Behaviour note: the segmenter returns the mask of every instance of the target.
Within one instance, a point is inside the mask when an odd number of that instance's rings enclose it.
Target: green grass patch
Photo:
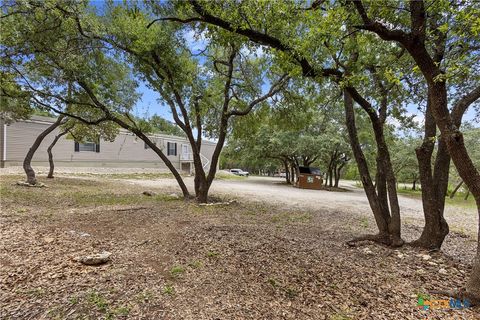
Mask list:
[[[304,213],[288,212],[285,212],[274,215],[271,219],[272,222],[278,224],[302,223],[305,223],[311,221],[312,217],[313,216],[309,213]]]
[[[165,285],[163,289],[163,293],[166,295],[173,295],[175,291],[173,286],[168,284],[166,285]]]
[[[219,255],[219,253],[214,251],[208,251],[206,255],[207,257],[212,258],[217,258]]]
[[[103,298],[103,295],[95,291],[93,291],[89,293],[87,300],[90,304],[96,306],[98,310],[102,312],[106,312],[108,308],[108,302],[104,296]]]
[[[195,260],[191,262],[187,265],[190,266],[192,268],[197,269],[202,267],[202,262],[198,260]]]
[[[185,272],[185,269],[181,266],[175,266],[170,270],[170,274],[174,277],[178,277]]]
[[[362,218],[361,218],[360,222],[360,226],[364,228],[368,228],[369,225],[368,218],[364,217]]]
[[[215,176],[215,179],[220,180],[244,180],[249,178],[242,176],[238,176],[228,172],[222,171],[218,171]]]
[[[448,205],[453,206],[457,206],[469,208],[476,208],[475,200],[471,194],[468,199],[464,201],[465,193],[461,192],[457,192],[457,193],[453,199],[451,199],[448,195],[445,199],[445,203]],[[404,188],[400,188],[397,190],[398,194],[399,194],[422,200],[421,199],[422,194],[421,190],[411,190],[411,188],[403,189]]]
[[[172,173],[162,172],[163,173],[158,172],[160,173],[124,173],[102,174],[88,174],[91,176],[97,177],[99,176],[112,179],[131,179],[146,180],[167,179],[173,179],[174,177]],[[188,175],[183,175],[186,176]]]

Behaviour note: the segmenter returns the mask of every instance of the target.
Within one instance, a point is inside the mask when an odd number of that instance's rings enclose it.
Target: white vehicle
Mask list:
[[[249,176],[249,172],[244,171],[241,169],[230,169],[230,173],[232,173],[239,176],[244,176],[248,177]]]

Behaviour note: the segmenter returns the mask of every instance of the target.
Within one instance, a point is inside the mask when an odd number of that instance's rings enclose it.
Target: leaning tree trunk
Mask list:
[[[159,156],[170,171],[173,175],[182,191],[184,199],[190,199],[190,194],[187,187],[184,182],[179,172],[168,158],[158,146],[153,142],[139,129],[125,122],[119,118],[114,117],[110,120],[116,123],[123,128],[133,133],[144,142]]]
[[[459,189],[463,184],[463,181],[461,181],[455,188],[452,192],[450,196],[451,199],[453,199]]]
[[[66,130],[60,133],[61,134],[56,135],[54,139],[50,145],[47,149],[48,156],[49,160],[49,172],[47,176],[47,178],[54,178],[54,166],[53,155],[52,150],[54,146],[55,146],[59,139],[61,137],[68,133],[68,130]]]
[[[33,144],[27,153],[23,163],[23,168],[26,174],[27,178],[27,183],[32,185],[36,185],[37,183],[35,172],[31,166],[31,162],[36,151],[38,149],[45,137],[61,125],[65,116],[60,115],[55,122],[48,127],[48,128],[38,135]]]

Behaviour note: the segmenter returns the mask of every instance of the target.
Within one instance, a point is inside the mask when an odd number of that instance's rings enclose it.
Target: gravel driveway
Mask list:
[[[252,176],[241,180],[215,180],[211,188],[211,194],[228,198],[236,198],[245,200],[270,203],[274,206],[288,207],[297,210],[305,210],[317,212],[321,212],[326,210],[347,212],[362,218],[368,218],[374,223],[368,201],[362,188],[358,188],[353,181],[341,181],[339,186],[349,191],[343,192],[336,192],[321,190],[313,190],[299,189],[285,184],[283,178],[263,177],[256,177]],[[445,211],[445,216],[452,232],[470,236],[476,239],[477,235],[478,218],[475,208],[447,205]],[[56,174],[70,176],[89,173],[88,178],[100,178],[105,174],[138,174],[159,173],[159,169],[151,168],[94,168],[82,167],[68,168],[56,168]],[[423,214],[422,203],[420,199],[399,195],[402,218],[404,224],[417,226],[419,228],[423,226]],[[181,192],[175,180],[163,177],[158,179],[120,179],[126,183],[140,185],[146,188],[163,189],[169,192]],[[0,169],[0,175],[23,174],[22,167],[9,167]],[[193,177],[186,177],[185,181],[190,190],[193,190]],[[37,175],[45,174],[49,169],[45,167],[36,167]]]
[[[211,189],[212,194],[232,198],[246,199],[252,201],[266,202],[276,206],[289,207],[293,209],[316,211],[340,211],[349,212],[355,215],[368,217],[372,216],[368,201],[362,188],[355,187],[355,181],[341,181],[339,186],[349,191],[343,192],[336,192],[321,190],[315,190],[299,189],[285,184],[281,178],[263,177],[251,177],[240,180],[215,180]],[[476,237],[478,217],[474,208],[446,205],[445,216],[452,230],[471,236]],[[399,199],[403,223],[423,226],[423,212],[421,200],[399,195]],[[143,180],[132,179],[125,182],[141,185],[148,188],[178,189],[175,179]],[[193,178],[186,178],[187,185],[192,191],[193,187]]]

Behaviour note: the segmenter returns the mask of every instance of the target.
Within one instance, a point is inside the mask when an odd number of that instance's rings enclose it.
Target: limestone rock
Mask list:
[[[43,238],[44,242],[48,243],[48,244],[53,242],[55,239],[52,237],[47,237]]]
[[[100,253],[84,256],[74,258],[74,260],[83,264],[88,265],[98,265],[106,263],[110,261],[110,259],[111,253],[106,251]]]
[[[363,252],[366,254],[371,255],[374,253],[367,247],[363,249]]]
[[[442,269],[439,269],[438,273],[440,274],[447,275],[448,273],[448,271],[444,268],[440,268]]]

